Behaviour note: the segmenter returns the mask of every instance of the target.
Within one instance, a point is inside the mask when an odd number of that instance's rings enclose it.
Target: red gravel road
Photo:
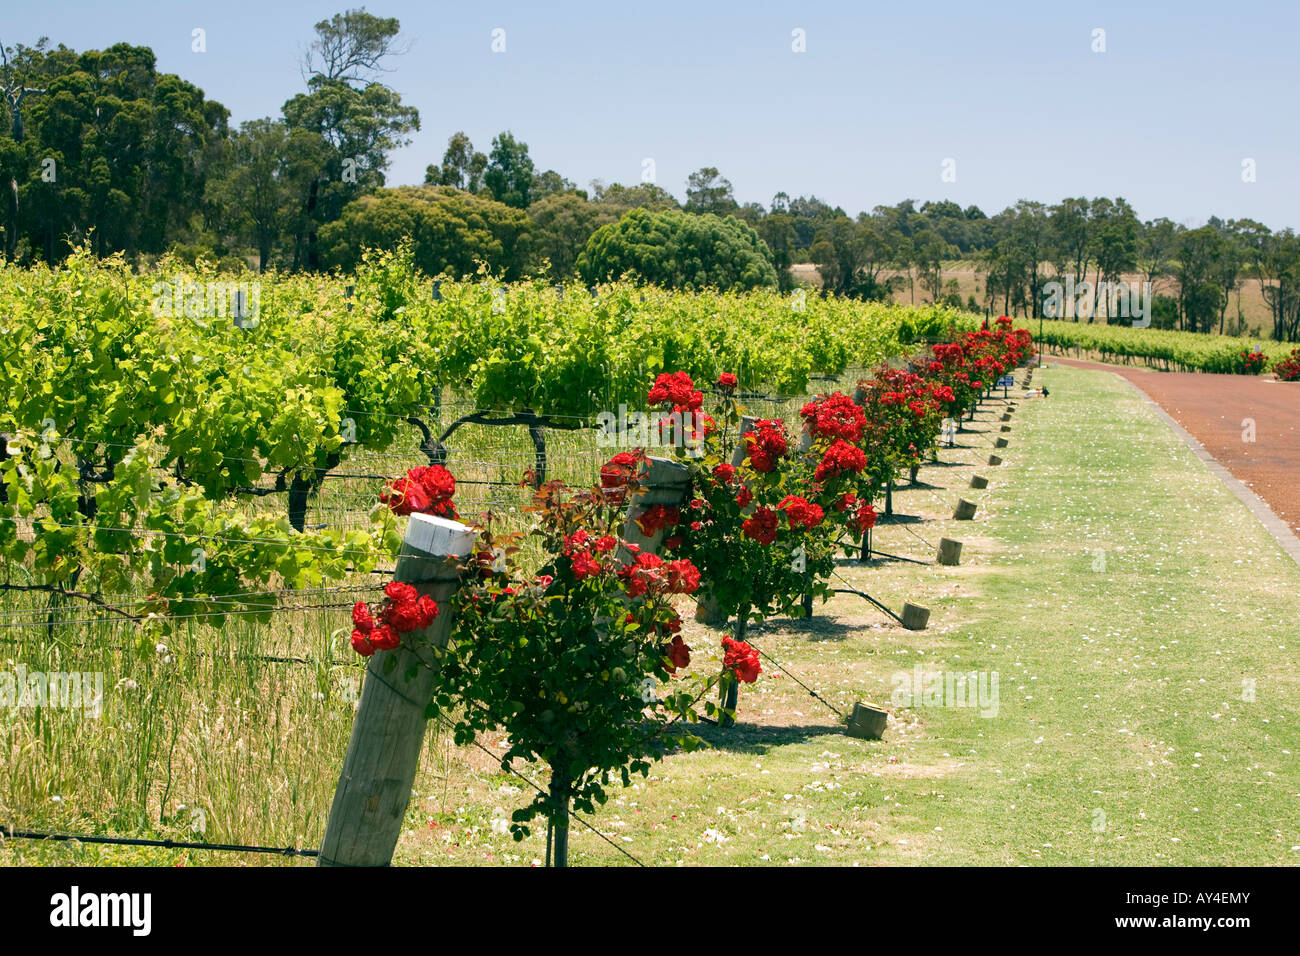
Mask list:
[[[1125,377],[1162,408],[1207,449],[1216,460],[1267,503],[1271,510],[1295,532],[1300,532],[1300,384],[1280,383],[1259,377],[1217,374],[1160,372],[1142,368],[1060,358],[1047,355],[1044,360],[1068,366],[1108,371]],[[1255,421],[1255,442],[1243,441],[1246,418]]]

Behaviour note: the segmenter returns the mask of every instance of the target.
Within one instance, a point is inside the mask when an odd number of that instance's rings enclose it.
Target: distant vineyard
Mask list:
[[[1253,338],[1237,338],[1199,333],[1058,321],[1045,321],[1039,336],[1039,323],[1021,320],[1016,324],[1030,329],[1048,351],[1125,364],[1142,364],[1164,370],[1233,373],[1243,371],[1242,352],[1252,352],[1257,346],[1268,358],[1270,364],[1287,356],[1294,345]]]

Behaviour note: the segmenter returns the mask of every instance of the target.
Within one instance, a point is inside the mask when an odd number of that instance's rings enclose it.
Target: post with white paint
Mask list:
[[[421,595],[428,595],[438,604],[439,613],[429,628],[408,633],[397,649],[376,652],[370,659],[355,721],[318,859],[318,866],[387,866],[391,861],[412,791],[427,722],[426,709],[430,701],[435,676],[428,648],[445,646],[454,621],[448,602],[460,586],[458,559],[470,555],[475,537],[472,529],[460,523],[417,513],[410,517],[393,580],[413,585]]]
[[[638,477],[639,493],[629,502],[623,535],[625,541],[638,546],[643,552],[658,553],[666,536],[666,529],[660,527],[651,535],[645,535],[637,521],[651,506],[658,505],[681,508],[690,489],[690,472],[685,464],[669,459],[651,457],[647,459],[647,466]],[[625,563],[632,557],[629,552],[623,551],[622,557]]]

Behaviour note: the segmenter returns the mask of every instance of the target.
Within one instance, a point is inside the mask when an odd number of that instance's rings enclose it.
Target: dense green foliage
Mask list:
[[[428,275],[450,274],[457,277],[474,274],[482,263],[493,273],[511,281],[522,276],[526,260],[530,222],[525,213],[489,198],[445,187],[423,187],[380,189],[345,206],[340,219],[325,226],[319,233],[323,263],[351,272],[360,264],[363,248],[395,249],[404,239],[410,240],[415,265]]]
[[[629,274],[649,283],[672,289],[699,290],[709,288],[747,290],[776,287],[776,276],[764,244],[751,227],[730,217],[721,218],[711,214],[695,215],[674,211],[651,212],[635,208],[615,223],[601,227],[589,240],[577,263],[578,270],[587,282],[609,281]]]

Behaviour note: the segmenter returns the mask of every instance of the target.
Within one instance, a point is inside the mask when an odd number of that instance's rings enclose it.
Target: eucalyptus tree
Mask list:
[[[308,91],[296,95],[283,105],[283,117],[290,130],[301,130],[319,138],[322,145],[321,162],[305,186],[303,224],[307,235],[297,237],[305,261],[294,262],[314,270],[320,267],[317,239],[319,226],[338,219],[345,204],[367,191],[382,186],[391,151],[410,142],[406,134],[421,127],[417,109],[403,104],[398,93],[373,78],[387,68],[385,60],[408,50],[399,40],[400,23],[394,18],[378,18],[362,10],[353,10],[316,23],[315,36],[302,63]]]

